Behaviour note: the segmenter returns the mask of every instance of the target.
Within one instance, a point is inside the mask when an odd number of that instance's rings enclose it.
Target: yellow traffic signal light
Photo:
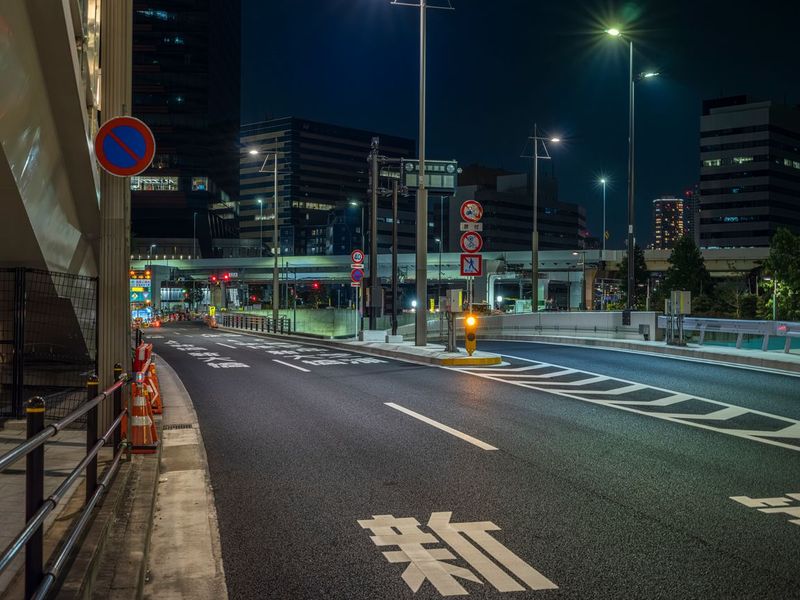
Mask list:
[[[465,347],[467,352],[470,356],[475,352],[477,344],[477,337],[476,335],[478,320],[476,316],[472,314],[468,314],[464,319],[465,337]]]

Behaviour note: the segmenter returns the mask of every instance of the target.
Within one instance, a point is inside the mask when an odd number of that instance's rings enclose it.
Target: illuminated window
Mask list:
[[[192,191],[208,191],[208,177],[192,177]]]
[[[175,176],[134,176],[130,178],[130,189],[133,191],[179,191],[179,179]]]
[[[722,162],[722,159],[707,159],[703,161],[703,166],[708,167],[714,167],[721,166]]]
[[[753,157],[751,156],[746,156],[748,157],[741,156],[743,157],[733,157],[732,160],[734,164],[741,164],[748,163],[753,161]]]

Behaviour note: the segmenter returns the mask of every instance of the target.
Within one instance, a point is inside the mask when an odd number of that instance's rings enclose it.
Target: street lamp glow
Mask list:
[[[608,181],[604,178],[602,178],[598,181],[602,184],[605,185],[607,182]]]
[[[496,298],[497,303],[502,303],[503,301],[503,296],[499,295]]]
[[[249,152],[250,155],[258,155],[259,153],[260,152],[256,149],[250,149]]]
[[[642,74],[642,77],[646,79],[656,77],[660,75],[660,73],[658,72],[646,72]]]
[[[258,199],[257,201],[260,206],[262,203],[262,199]]]
[[[613,37],[618,37],[620,36],[622,32],[617,28],[610,28],[605,31],[608,35],[609,35]]]
[[[557,137],[554,137],[549,140],[553,143],[557,143],[561,142],[561,139]]]
[[[416,308],[417,306],[417,302],[416,300],[412,300],[411,303],[412,308]]]

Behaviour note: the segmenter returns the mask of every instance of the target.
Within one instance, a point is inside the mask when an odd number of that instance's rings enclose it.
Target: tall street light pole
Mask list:
[[[428,194],[426,186],[425,153],[426,95],[426,39],[427,21],[426,0],[420,0],[420,66],[419,99],[419,181],[417,197],[416,260],[416,295],[421,307],[425,307],[427,303],[427,280]],[[415,316],[415,346],[423,346],[427,345],[427,310],[419,309]]]
[[[624,36],[619,28],[611,28],[605,31],[609,36],[626,40],[629,47],[629,116],[628,155],[628,220],[627,251],[628,260],[626,309],[631,310],[634,306],[635,281],[634,256],[635,237],[634,233],[635,215],[635,122],[634,116],[635,112],[635,84],[638,80],[659,76],[657,72],[642,73],[638,78],[634,78],[634,49],[633,40]]]
[[[531,266],[531,283],[532,287],[531,302],[532,313],[538,312],[539,296],[538,282],[539,276],[539,242],[538,219],[538,192],[539,188],[538,181],[538,163],[539,159],[550,159],[545,142],[549,141],[553,143],[557,143],[561,140],[556,137],[549,138],[543,137],[538,135],[538,127],[535,123],[533,134],[530,138],[533,143],[533,147],[534,151],[531,157],[533,160],[533,204],[532,227]],[[539,144],[541,141],[544,155],[539,156]]]
[[[259,257],[261,258],[263,255],[263,202],[262,198],[257,200],[259,207]]]
[[[606,194],[607,178],[601,178],[600,182],[602,186],[603,198],[603,214],[602,237],[602,256],[605,260],[606,250],[606,233],[607,229],[606,220]]]

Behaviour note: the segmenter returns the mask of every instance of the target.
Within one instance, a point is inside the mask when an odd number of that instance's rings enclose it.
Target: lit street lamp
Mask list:
[[[607,179],[604,177],[599,180],[602,187],[603,195],[603,214],[602,237],[602,256],[605,260],[607,231],[606,226],[606,193]]]
[[[261,258],[263,255],[263,202],[260,198],[257,200],[259,207],[259,257]]]
[[[634,86],[637,81],[658,77],[659,72],[649,72],[641,73],[638,77],[634,78],[633,63],[634,51],[633,40],[625,36],[619,28],[610,28],[605,31],[609,36],[626,40],[629,46],[629,116],[628,155],[628,216],[627,249],[628,262],[627,285],[627,297],[626,308],[631,311],[634,301],[635,275],[633,258],[635,241],[634,226],[635,209],[634,204],[635,179],[634,170],[635,166],[634,159]]]
[[[538,159],[551,159],[546,146],[546,142],[558,143],[562,140],[557,137],[551,137],[549,138],[538,135],[538,127],[535,123],[534,128],[533,135],[529,137],[533,142],[534,153],[531,157],[533,160],[533,206],[532,231],[531,264],[532,268],[531,277],[532,289],[531,304],[532,312],[538,312],[538,304],[539,296],[538,292],[539,260],[538,201]],[[544,151],[544,155],[539,155],[539,147],[540,141]]]

